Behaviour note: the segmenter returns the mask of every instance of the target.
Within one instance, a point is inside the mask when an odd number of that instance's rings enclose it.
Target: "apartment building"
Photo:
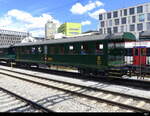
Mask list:
[[[99,30],[101,34],[105,34],[108,33],[113,34],[111,33],[126,32],[131,32],[136,35],[137,39],[139,37],[139,33],[143,31],[147,31],[150,30],[150,3],[144,3],[139,5],[126,8],[124,8],[112,11],[107,12],[99,15],[100,24],[100,28]]]
[[[82,27],[80,23],[67,23],[69,22],[62,24],[58,29],[58,33],[62,33],[67,36],[73,36],[78,35],[82,33]]]

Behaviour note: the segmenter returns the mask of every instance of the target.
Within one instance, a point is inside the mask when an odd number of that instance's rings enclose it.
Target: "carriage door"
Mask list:
[[[146,47],[137,47],[133,48],[133,64],[136,65],[146,65]]]

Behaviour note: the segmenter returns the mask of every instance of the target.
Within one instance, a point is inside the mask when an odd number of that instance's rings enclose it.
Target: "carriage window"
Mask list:
[[[124,48],[125,44],[120,42],[119,43],[115,43],[115,47],[118,48]]]
[[[88,54],[88,45],[85,43],[84,42],[81,46],[81,54],[84,55]]]
[[[44,54],[47,54],[47,45],[45,45],[44,48]]]
[[[0,50],[0,54],[3,54],[3,50]]]
[[[109,43],[108,46],[109,49],[111,49],[115,48],[115,43]]]
[[[81,45],[81,50],[83,50],[83,45]]]
[[[99,44],[99,49],[103,49],[103,44]]]
[[[58,54],[63,55],[64,55],[64,46],[63,45],[59,45],[58,48]]]
[[[72,44],[70,47],[69,45],[69,50],[74,50],[74,46]]]
[[[13,48],[8,48],[8,53],[10,54],[14,54]]]
[[[74,54],[75,53],[74,46],[73,45],[69,45],[69,54]]]
[[[147,56],[150,56],[150,48],[147,48],[146,53]]]
[[[135,48],[134,51],[134,56],[138,56],[138,48]]]
[[[96,43],[96,52],[95,50],[96,54],[102,54],[103,52],[103,44]]]
[[[20,48],[21,54],[30,54],[32,50],[31,51],[31,47],[22,47]]]
[[[35,54],[36,50],[36,48],[34,47],[31,48],[31,53],[34,54]]]
[[[52,46],[49,48],[50,54],[54,54],[55,52],[55,47]]]
[[[16,53],[16,49],[14,48],[12,48],[12,54],[15,54]]]
[[[42,51],[41,47],[38,47],[38,53],[41,53]]]
[[[20,53],[23,54],[24,52],[22,47],[20,47]]]
[[[145,48],[141,48],[141,56],[146,56],[146,49]]]
[[[132,56],[132,48],[127,48],[126,51],[125,55],[128,56]]]
[[[26,48],[25,46],[24,51],[25,49],[24,53],[26,54],[30,54],[30,50],[27,46]]]

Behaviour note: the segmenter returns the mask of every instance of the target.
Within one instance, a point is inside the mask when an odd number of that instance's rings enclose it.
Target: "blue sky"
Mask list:
[[[45,24],[47,20],[51,20],[55,22],[58,26],[63,23],[66,22],[73,22],[82,23],[82,30],[83,32],[89,30],[97,30],[99,22],[98,19],[98,14],[104,12],[121,8],[123,8],[140,4],[147,2],[150,2],[150,0],[37,0],[0,0],[0,28],[3,29],[13,30],[20,31],[27,31],[31,32],[33,36],[44,36],[44,24]]]

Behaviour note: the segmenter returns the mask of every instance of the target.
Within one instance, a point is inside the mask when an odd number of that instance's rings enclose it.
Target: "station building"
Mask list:
[[[137,38],[139,37],[139,33],[143,31],[147,31],[150,30],[150,3],[146,3],[142,4],[126,8],[124,8],[112,11],[106,12],[102,14],[99,15],[100,24],[100,28],[99,30],[101,34],[111,33],[126,32],[132,32]]]
[[[8,30],[4,30],[0,29],[0,45],[13,45],[11,44],[21,43],[21,41],[25,38],[29,36],[29,33],[25,32],[12,31]]]
[[[81,31],[82,29],[81,28],[81,24],[79,23],[65,23],[61,25],[58,29],[58,33],[61,33],[65,35],[66,36],[73,36],[78,35],[82,33]]]

